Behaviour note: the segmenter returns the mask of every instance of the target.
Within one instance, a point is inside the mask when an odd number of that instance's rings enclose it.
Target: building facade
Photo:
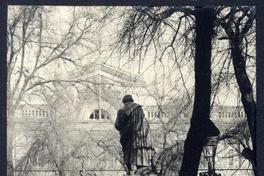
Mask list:
[[[78,75],[72,73],[67,76],[69,80],[78,78],[78,80],[85,81],[86,87],[75,92],[70,87],[69,91],[73,99],[78,99],[78,103],[72,104],[73,110],[71,110],[71,104],[67,106],[63,102],[58,106],[56,110],[49,103],[37,104],[22,104],[16,113],[14,145],[13,154],[16,171],[16,175],[21,175],[29,170],[37,176],[59,175],[59,170],[63,171],[65,175],[79,175],[79,172],[86,172],[93,175],[108,176],[112,176],[124,175],[124,167],[122,163],[122,155],[118,132],[114,129],[114,124],[118,110],[121,106],[122,97],[126,94],[132,94],[135,102],[143,105],[144,113],[150,124],[154,138],[153,141],[158,152],[162,153],[163,157],[173,159],[173,155],[175,160],[180,161],[183,150],[184,135],[172,135],[170,139],[166,138],[167,142],[164,143],[163,133],[169,128],[164,128],[164,124],[170,124],[167,116],[172,116],[176,113],[173,105],[168,105],[162,108],[156,105],[155,101],[151,104],[145,104],[149,101],[149,97],[145,89],[146,84],[143,79],[130,74],[107,65],[98,64],[92,67],[82,70],[83,74],[78,73]],[[232,171],[238,175],[252,172],[246,162],[241,163],[242,159],[235,156],[234,148],[227,144],[219,144],[216,160],[216,169],[229,176]],[[242,107],[234,107],[216,106],[212,112],[211,118],[215,122],[222,132],[230,127],[236,120],[246,118]],[[183,122],[177,125],[186,131],[190,125]],[[206,169],[206,162],[202,157],[200,168],[201,171]],[[171,145],[173,144],[169,152],[163,151],[162,147]],[[177,174],[174,169],[179,168],[180,163],[176,161],[176,165],[171,172]],[[66,94],[62,90],[58,90],[62,95]],[[182,119],[190,118],[183,115]],[[26,163],[32,167],[26,166]]]

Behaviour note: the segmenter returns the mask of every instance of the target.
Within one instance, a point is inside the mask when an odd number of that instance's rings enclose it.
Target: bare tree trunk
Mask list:
[[[211,81],[211,59],[212,41],[214,29],[214,22],[216,17],[215,10],[210,8],[196,8],[195,15],[196,20],[195,22],[196,26],[195,51],[195,95],[193,111],[191,121],[191,125],[186,138],[184,145],[184,152],[183,159],[179,175],[182,176],[197,176],[200,159],[203,146],[205,140],[208,136],[212,136],[219,135],[219,131],[212,122],[209,118],[210,112]]]
[[[248,149],[247,149],[243,151],[243,155],[251,162],[254,172],[255,176],[256,174],[255,159],[255,155],[256,135],[255,126],[256,128],[255,122],[256,124],[256,103],[254,99],[252,85],[246,71],[246,61],[242,53],[241,45],[242,41],[240,40],[238,36],[236,36],[232,38],[230,42],[231,46],[231,52],[235,74],[236,79],[241,93],[241,98],[245,113],[246,113],[248,125],[249,127],[251,138],[253,146],[253,151]]]
[[[246,59],[243,54],[242,43],[243,45],[243,39],[247,33],[253,26],[254,17],[254,13],[251,13],[249,19],[245,22],[244,28],[241,22],[235,22],[230,19],[229,18],[229,22],[222,22],[221,24],[225,31],[228,37],[231,49],[231,55],[233,63],[236,78],[239,88],[241,94],[241,98],[245,113],[247,117],[247,121],[251,137],[253,147],[253,151],[249,148],[245,148],[242,153],[243,156],[251,162],[255,176],[256,174],[256,163],[255,159],[256,141],[256,103],[254,99],[252,85],[246,71]],[[231,22],[235,23],[235,29],[232,28]],[[239,28],[239,24],[242,28],[240,32]],[[233,19],[233,16],[229,17]]]

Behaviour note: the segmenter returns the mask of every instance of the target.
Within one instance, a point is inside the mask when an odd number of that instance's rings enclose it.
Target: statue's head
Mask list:
[[[125,95],[122,100],[123,103],[130,102],[134,102],[134,101],[131,95]]]

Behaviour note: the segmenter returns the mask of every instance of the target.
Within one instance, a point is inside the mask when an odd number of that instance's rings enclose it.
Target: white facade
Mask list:
[[[59,131],[63,131],[64,144],[71,146],[75,143],[88,142],[87,149],[89,151],[79,152],[81,153],[78,159],[70,159],[75,164],[66,172],[75,174],[81,169],[87,170],[102,176],[120,175],[124,175],[124,169],[120,161],[120,154],[121,150],[119,142],[119,135],[114,127],[117,111],[121,106],[122,97],[126,94],[131,94],[136,102],[143,105],[144,112],[146,117],[149,121],[152,129],[156,136],[161,130],[161,125],[160,118],[166,119],[164,113],[156,105],[153,100],[152,106],[148,103],[150,98],[144,88],[145,83],[141,78],[131,75],[121,70],[117,70],[109,66],[99,64],[94,67],[88,68],[84,70],[82,76],[78,75],[80,80],[85,80],[90,87],[79,91],[78,95],[74,95],[79,101],[79,105],[74,110],[74,114],[66,115],[71,117],[68,119],[55,120],[55,126],[60,126]],[[38,130],[51,128],[54,122],[53,116],[49,109],[48,105],[23,105],[16,113],[14,152],[15,165],[25,154],[30,148],[36,136],[40,133]],[[218,151],[220,151],[216,158],[217,163],[216,168],[224,175],[230,175],[231,171],[236,171],[235,174],[239,175],[251,172],[247,166],[248,162],[240,163],[241,158],[235,157],[230,157],[230,151],[232,148],[219,143]],[[213,110],[212,119],[222,130],[228,128],[228,125],[235,121],[233,119],[245,118],[242,107],[218,107]],[[46,169],[45,173],[52,175],[54,167],[49,165],[41,166],[36,165],[35,169]],[[203,161],[201,161],[201,170],[207,169]],[[76,79],[76,75],[70,74],[68,79]],[[172,137],[172,140],[183,140],[178,136]],[[170,107],[165,110],[172,111],[167,113],[169,114],[175,111]],[[104,149],[101,147],[109,144],[109,148]],[[104,153],[106,149],[109,153]],[[185,119],[190,117],[181,117]],[[178,145],[182,148],[184,145]]]

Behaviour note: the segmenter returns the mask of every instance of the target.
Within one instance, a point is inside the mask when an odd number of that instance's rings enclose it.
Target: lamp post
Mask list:
[[[217,174],[215,171],[215,158],[217,146],[218,140],[218,136],[211,136],[213,137],[208,137],[205,142],[204,149],[203,148],[204,158],[207,160],[208,164],[208,170],[207,172],[203,172],[199,173],[199,176],[221,176],[221,174]]]

